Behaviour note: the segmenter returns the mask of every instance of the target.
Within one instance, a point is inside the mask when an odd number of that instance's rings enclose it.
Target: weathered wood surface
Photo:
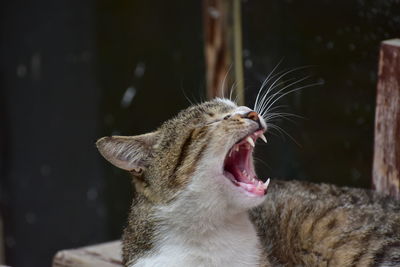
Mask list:
[[[234,96],[238,98],[238,103],[243,104],[244,100],[243,85],[242,43],[241,26],[241,17],[240,0],[203,0],[203,18],[204,44],[207,96],[210,99],[219,96],[223,96],[228,97],[232,88],[234,91]]]
[[[59,251],[55,256],[53,260],[53,267],[113,267],[122,266],[121,249],[121,241],[115,241],[113,242],[105,243],[81,248]]]
[[[373,186],[377,191],[386,193],[391,195],[400,200],[400,39],[394,39],[382,42],[380,52],[377,92],[375,123],[374,158],[373,165]]]

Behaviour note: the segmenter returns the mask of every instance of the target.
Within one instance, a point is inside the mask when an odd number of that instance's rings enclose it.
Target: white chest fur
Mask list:
[[[160,232],[161,238],[156,246],[153,254],[141,259],[129,267],[153,267],[160,266],[171,267],[187,266],[228,267],[247,267],[252,267],[259,266],[261,253],[258,242],[257,236],[253,226],[249,221],[242,221],[238,222],[227,223],[223,228],[201,234],[202,233],[195,233],[187,235],[175,230],[163,232],[166,234]]]
[[[253,225],[250,220],[247,212],[249,203],[254,206],[263,199],[253,200],[240,193],[230,195],[224,191],[232,191],[230,187],[234,188],[229,180],[224,177],[216,177],[201,173],[195,175],[188,187],[176,197],[176,201],[159,208],[154,216],[161,222],[156,228],[153,243],[153,247],[147,256],[141,258],[134,263],[127,266],[134,267],[254,267],[260,266],[261,250],[257,234]],[[207,159],[207,165],[200,166],[199,170],[211,171],[213,167]],[[246,203],[241,206],[241,202]]]

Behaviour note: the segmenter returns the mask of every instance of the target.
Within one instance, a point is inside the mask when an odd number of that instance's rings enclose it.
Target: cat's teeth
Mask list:
[[[264,134],[261,134],[259,137],[266,143],[267,143],[267,140]]]
[[[246,138],[246,141],[253,147],[255,147],[255,144],[252,138],[250,136]]]
[[[270,182],[270,178],[266,179],[268,180],[263,184],[264,189],[266,190],[268,187]]]
[[[239,146],[235,146],[235,151],[238,152],[239,150]]]

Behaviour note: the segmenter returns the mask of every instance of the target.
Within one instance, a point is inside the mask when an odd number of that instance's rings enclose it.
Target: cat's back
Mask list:
[[[286,266],[400,266],[400,203],[388,197],[367,190],[350,188],[342,188],[332,185],[293,181],[280,181],[276,180],[271,182],[266,201],[259,207],[251,211],[251,217],[257,228],[264,247],[269,255],[272,262],[280,263]]]

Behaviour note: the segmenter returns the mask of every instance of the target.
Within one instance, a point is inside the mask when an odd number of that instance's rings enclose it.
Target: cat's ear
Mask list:
[[[154,145],[157,139],[157,134],[155,132],[136,136],[119,136],[103,137],[96,142],[96,146],[103,157],[117,167],[132,172],[137,175],[141,175],[147,165],[148,158],[152,151]]]

